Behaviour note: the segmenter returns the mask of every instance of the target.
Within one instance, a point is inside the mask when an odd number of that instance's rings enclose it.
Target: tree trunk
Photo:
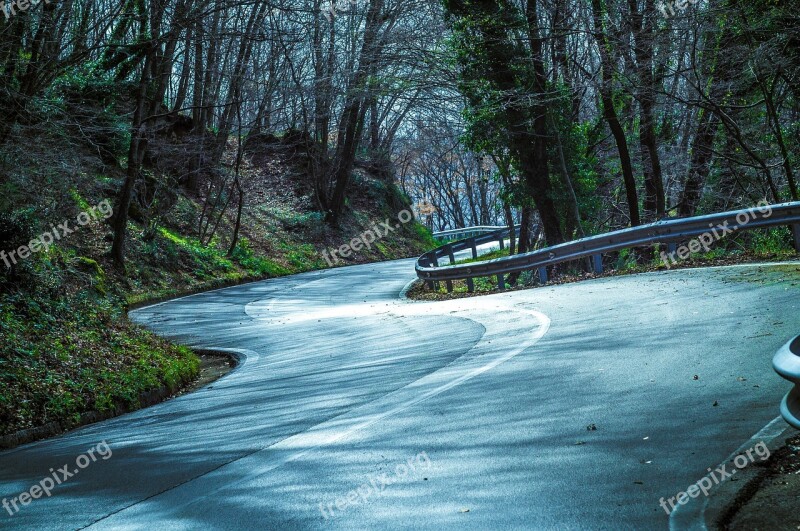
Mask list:
[[[639,137],[645,184],[644,217],[647,223],[664,217],[666,208],[662,172],[658,153],[654,122],[655,95],[656,89],[653,71],[653,21],[656,16],[654,0],[645,0],[644,15],[638,11],[638,0],[629,0],[634,41],[634,49],[640,86],[638,93],[640,116]]]
[[[600,92],[604,117],[608,124],[616,143],[620,158],[629,212],[631,226],[637,226],[641,224],[639,213],[638,194],[625,132],[621,125],[617,115],[613,100],[613,69],[610,55],[608,38],[602,20],[604,13],[602,9],[600,0],[592,0],[592,8],[596,40],[597,40],[601,62],[602,76]]]
[[[711,161],[713,157],[713,146],[716,136],[719,121],[716,115],[708,110],[702,112],[692,146],[690,167],[688,176],[681,195],[678,206],[678,216],[683,217],[691,217],[695,215],[702,195],[703,186],[711,170]]]
[[[378,50],[377,42],[379,29],[382,23],[381,14],[385,0],[371,0],[368,11],[363,42],[358,67],[349,86],[348,97],[340,123],[336,156],[331,168],[331,172],[334,189],[329,204],[326,220],[333,225],[337,225],[344,211],[346,193],[354,163],[357,147],[362,133],[369,87],[367,86],[370,74],[374,71],[376,65]]]

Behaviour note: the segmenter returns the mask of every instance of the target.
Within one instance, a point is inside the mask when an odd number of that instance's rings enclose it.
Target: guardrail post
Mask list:
[[[475,292],[473,277],[472,279],[471,277],[466,279],[468,290],[469,293],[474,293],[474,290]]]
[[[794,384],[793,389],[783,398],[780,409],[781,414],[785,421],[796,429],[800,429],[800,335],[788,343],[783,346],[773,358],[773,368],[780,376]]]
[[[597,274],[602,274],[603,272],[602,254],[596,254],[593,256],[593,260],[594,272]]]
[[[434,281],[426,281],[426,283],[429,289],[433,291],[435,289],[435,285]]]
[[[499,274],[497,275],[498,287],[500,291],[502,291],[506,289],[505,281],[504,276],[503,274]]]
[[[448,293],[452,293],[453,291],[453,284],[451,280],[447,280],[446,283],[446,288]]]
[[[510,257],[481,263],[477,271],[469,266],[444,270],[438,265],[441,259],[448,257],[453,265],[456,244],[459,250],[471,249],[473,258],[478,259],[478,242],[498,242],[501,249],[506,249],[505,239],[510,233],[509,227],[474,227],[469,230],[462,229],[445,231],[437,236],[445,238],[447,233],[471,235],[460,243],[443,243],[437,250],[425,254],[417,260],[417,276],[438,290],[440,281],[454,277],[460,280],[465,277],[494,279],[500,270],[505,275],[516,275],[523,271],[537,271],[541,283],[545,284],[549,281],[547,267],[580,259],[598,274],[603,271],[602,259],[604,255],[620,249],[638,249],[643,252],[648,251],[654,246],[667,250],[670,255],[677,252],[680,244],[717,223],[717,228],[730,226],[736,229],[749,230],[777,226],[788,226],[792,232],[793,245],[800,255],[800,201],[774,206],[772,216],[754,217],[751,225],[745,227],[741,220],[743,214],[752,215],[752,209],[735,211],[683,219],[669,219],[638,227],[613,232],[563,244],[556,253],[546,249],[528,252],[523,256]],[[797,402],[798,418],[800,424],[800,382],[798,382]],[[498,278],[501,289],[506,288],[508,283],[505,278]],[[474,282],[466,278],[470,291],[474,290]]]

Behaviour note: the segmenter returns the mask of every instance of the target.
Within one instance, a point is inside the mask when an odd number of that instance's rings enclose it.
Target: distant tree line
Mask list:
[[[474,149],[511,162],[512,173],[517,176],[522,191],[514,194],[526,218],[536,214],[550,245],[580,236],[580,229],[595,231],[650,222],[669,216],[690,216],[698,212],[752,204],[762,197],[776,203],[798,199],[796,172],[800,134],[798,80],[800,73],[800,2],[773,0],[748,1],[708,0],[682,10],[662,10],[656,0],[444,0],[460,90],[466,97],[467,140]]]
[[[666,16],[655,0],[362,0],[331,5],[329,0],[62,0],[38,5],[1,22],[0,35],[0,147],[15,140],[14,131],[40,119],[48,104],[63,106],[92,97],[113,109],[123,109],[126,123],[122,133],[95,116],[97,150],[116,159],[127,175],[117,191],[112,255],[122,266],[131,204],[140,201],[156,221],[175,185],[200,196],[204,205],[197,235],[208,241],[224,209],[245,202],[240,170],[246,138],[275,135],[291,139],[307,161],[316,205],[328,223],[337,225],[345,213],[353,167],[364,162],[396,178],[432,230],[475,224],[522,223],[518,253],[540,243],[555,244],[590,233],[751,203],[765,197],[774,202],[798,199],[796,171],[800,141],[800,106],[797,95],[800,70],[800,13],[797,0],[707,0]],[[177,157],[184,162],[165,169],[164,160]]]

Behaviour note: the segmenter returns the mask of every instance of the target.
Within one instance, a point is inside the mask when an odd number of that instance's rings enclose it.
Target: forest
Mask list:
[[[391,167],[403,191],[411,197],[422,220],[434,229],[512,221],[541,234],[523,235],[523,248],[541,239],[552,245],[589,233],[752,203],[765,197],[774,203],[797,199],[798,76],[798,5],[792,1],[717,1],[662,3],[655,0],[431,1],[256,1],[130,0],[120,3],[71,0],[44,2],[24,10],[21,2],[6,4],[1,46],[3,111],[0,142],[13,145],[20,128],[45,127],[53,119],[73,120],[104,157],[125,166],[126,178],[115,198],[113,257],[118,264],[124,261],[125,232],[131,200],[139,200],[153,217],[167,202],[159,197],[178,185],[195,192],[231,194],[233,204],[244,204],[241,175],[223,183],[216,175],[232,136],[295,133],[309,162],[314,204],[326,223],[337,224],[345,210],[349,180],[357,159]],[[157,163],[175,153],[155,153],[147,146],[156,133],[171,136],[184,164],[165,172]],[[109,120],[117,109],[127,120]]]
[[[0,507],[0,528],[478,529],[796,529],[800,485],[800,323],[796,290],[800,283],[800,0],[0,0]]]
[[[510,252],[524,252],[614,230],[667,219],[798,200],[797,167],[800,163],[800,4],[795,0],[678,0],[338,0],[14,0],[0,4],[0,249],[19,252],[0,266],[2,354],[0,358],[0,419],[4,433],[49,422],[79,422],[82,412],[135,404],[140,393],[158,386],[177,387],[197,373],[197,361],[188,351],[166,345],[124,320],[125,310],[142,301],[235,282],[325,268],[322,251],[409,207],[418,221],[349,262],[411,257],[435,246],[430,232],[480,225],[521,226]],[[791,231],[783,228],[748,235],[730,245],[772,253],[791,248]],[[114,206],[68,238],[43,245],[44,232],[99,206]],[[126,353],[110,370],[102,361],[109,352]],[[624,257],[640,264],[653,256]],[[133,370],[144,359],[145,373]]]

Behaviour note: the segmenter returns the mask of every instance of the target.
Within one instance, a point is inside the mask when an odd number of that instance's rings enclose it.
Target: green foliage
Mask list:
[[[440,243],[433,236],[432,232],[426,227],[416,221],[405,226],[413,233],[415,239],[421,242],[425,251],[434,249],[440,246]]]
[[[129,100],[133,89],[132,85],[116,80],[111,73],[99,67],[98,61],[90,61],[68,69],[52,84],[41,99],[39,107],[43,109],[51,108],[61,113],[69,114],[80,126],[80,135],[89,139],[99,152],[105,161],[119,163],[126,157],[130,139],[130,119],[119,108],[121,103]],[[61,135],[68,136],[74,134],[68,130],[62,130]]]
[[[551,115],[550,126],[557,141],[551,144],[549,158],[552,166],[551,171],[557,204],[569,205],[571,201],[561,161],[563,155],[567,173],[572,183],[581,215],[581,224],[585,234],[592,234],[605,229],[598,222],[606,205],[597,190],[609,184],[610,177],[598,175],[596,171],[597,162],[594,157],[588,155],[593,126],[590,122],[579,123],[572,120],[572,101],[569,88],[559,84],[558,89],[559,97],[554,99],[552,106],[554,110]],[[571,224],[572,216],[563,211],[561,220],[568,228]],[[569,240],[578,237],[578,232],[566,235]]]
[[[384,259],[390,260],[396,258],[388,246],[384,242],[380,241],[376,241],[373,245],[378,251]]]
[[[614,269],[622,271],[631,270],[636,269],[638,265],[635,253],[630,249],[621,249],[619,253],[615,262]]]
[[[106,295],[107,292],[106,287],[106,273],[96,260],[86,257],[78,257],[76,260],[82,269],[86,270],[90,277],[90,281],[94,289],[98,291],[102,295]]]
[[[497,278],[493,276],[491,277],[478,277],[473,279],[474,291],[476,293],[488,293],[497,291],[498,287]],[[457,295],[469,293],[469,289],[465,280],[458,280],[453,282],[453,289],[452,293]],[[447,283],[441,282],[433,292],[441,296],[448,295],[446,284]]]
[[[231,257],[251,273],[257,276],[280,276],[288,274],[289,270],[282,266],[272,261],[265,258],[255,256],[249,241],[245,238],[241,238]]]
[[[101,94],[105,97],[112,98],[119,92],[120,84],[115,80],[112,72],[105,72],[100,66],[99,61],[86,61],[67,70],[55,80],[51,87],[52,95],[64,94],[66,92],[78,91],[87,92],[91,94]]]
[[[27,245],[37,234],[39,223],[34,207],[29,207],[21,209],[13,210],[9,212],[0,212],[0,249],[5,250],[10,250],[15,249],[22,245]]]
[[[279,219],[286,230],[294,231],[298,231],[319,226],[324,223],[324,214],[315,211],[303,213],[278,209],[274,209],[270,212]]]
[[[321,269],[325,267],[325,261],[320,254],[312,244],[291,242],[293,243],[283,243],[280,247],[285,257],[295,272],[307,271],[315,269]]]
[[[235,267],[230,260],[222,255],[217,248],[217,242],[213,241],[207,246],[202,245],[197,239],[183,236],[173,232],[166,228],[161,227],[157,230],[167,241],[172,243],[185,252],[194,262],[197,268],[194,273],[202,277],[208,276],[212,270],[218,270],[224,272],[229,272]]]
[[[770,255],[793,252],[792,243],[792,235],[791,230],[787,227],[777,227],[759,231],[753,231],[750,247],[755,254],[760,255]]]
[[[445,0],[445,6],[452,29],[452,36],[448,41],[448,47],[452,55],[451,60],[460,68],[459,89],[468,101],[463,113],[467,126],[464,142],[474,151],[500,155],[506,151],[510,144],[504,101],[509,96],[505,92],[508,87],[499,86],[491,70],[490,56],[492,51],[509,59],[506,64],[514,65],[510,81],[520,90],[527,94],[532,74],[528,61],[523,60],[525,52],[507,41],[496,41],[495,36],[506,36],[513,31],[524,27],[524,19],[519,11],[505,1],[475,5],[457,0]]]
[[[480,262],[509,256],[509,247],[504,249],[498,249],[482,255],[477,258],[472,258],[457,260],[454,265]],[[442,266],[446,266],[450,265],[449,262],[444,262],[439,265]]]
[[[197,358],[185,348],[175,347],[139,328],[122,322],[120,312],[112,299],[87,298],[79,292],[58,299],[38,294],[5,294],[0,307],[0,336],[4,337],[0,350],[0,433],[4,434],[48,422],[59,422],[68,427],[89,410],[107,411],[119,407],[137,407],[140,394],[163,385],[172,389],[193,377],[199,369]],[[92,260],[83,258],[82,263],[92,265]]]
[[[77,189],[71,188],[69,191],[78,208],[83,212],[88,212],[92,207],[81,195]]]

